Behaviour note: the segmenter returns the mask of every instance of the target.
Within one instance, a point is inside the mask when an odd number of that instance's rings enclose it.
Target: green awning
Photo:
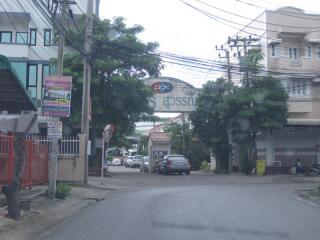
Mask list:
[[[0,55],[0,111],[8,111],[8,113],[19,113],[22,111],[33,111],[37,110],[36,106],[32,99],[25,88],[22,84],[17,75],[13,69],[10,62],[6,56]]]

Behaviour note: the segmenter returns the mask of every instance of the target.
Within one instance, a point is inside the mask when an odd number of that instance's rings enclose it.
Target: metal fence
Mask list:
[[[65,137],[60,141],[59,152],[60,156],[78,156],[80,152],[79,147],[79,139],[80,138],[71,136],[72,137]]]
[[[78,156],[80,151],[79,148],[79,138],[76,136],[70,136],[68,137],[63,137],[63,139],[59,140],[59,153],[58,155],[62,157],[67,156]],[[52,152],[51,149],[52,145],[52,141],[51,139],[47,139],[46,136],[33,135],[29,135],[28,138],[29,139],[41,144],[47,145],[49,150],[49,156]]]
[[[13,147],[14,140],[13,136],[1,135],[0,133],[0,186],[12,181],[13,163],[14,156]]]
[[[38,143],[30,139],[26,139],[25,144],[25,163],[23,171],[22,182],[22,186],[29,187],[31,188],[33,184],[42,184],[48,182],[48,159],[49,161],[48,147],[47,145]],[[13,176],[14,160],[14,136],[8,135],[0,135],[0,185],[9,185],[12,181]]]

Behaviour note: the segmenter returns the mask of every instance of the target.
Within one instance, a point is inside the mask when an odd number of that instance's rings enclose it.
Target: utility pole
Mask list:
[[[227,78],[229,83],[233,82],[232,81],[231,72],[230,55],[230,52],[222,46],[219,49],[217,45],[216,48],[216,50],[223,51],[225,52],[225,57],[222,57],[220,53],[218,54],[219,58],[226,58],[227,60]],[[231,155],[229,151],[228,164],[228,173],[231,174],[232,170],[232,153]],[[231,144],[231,148],[233,146],[231,140],[232,139],[230,130],[228,129],[227,128],[228,139],[229,147]]]
[[[87,154],[89,135],[89,115],[90,93],[90,86],[92,70],[91,48],[92,44],[92,38],[93,16],[93,0],[88,0],[87,6],[86,27],[85,36],[85,40],[84,45],[85,51],[89,56],[85,57],[84,64],[83,94],[82,101],[82,115],[81,128],[81,132],[85,134],[86,142],[85,167],[85,174],[84,178],[85,180],[85,184],[88,184],[88,152]]]
[[[243,64],[245,73],[244,78],[243,84],[246,85],[250,85],[249,82],[249,70],[247,65],[247,61],[248,47],[252,46],[253,47],[257,47],[257,45],[255,44],[251,44],[260,41],[260,38],[253,38],[250,34],[249,37],[241,37],[237,36],[233,38],[229,37],[228,38],[228,44],[232,47],[237,47],[238,49],[242,47],[244,52],[243,57]],[[253,133],[254,143],[250,152],[250,157],[252,162],[255,162],[257,159],[257,153],[255,143],[255,133]],[[241,55],[240,52],[238,52],[240,58]],[[252,107],[253,103],[252,104],[251,102],[250,107]]]
[[[254,43],[260,41],[260,38],[253,38],[250,34],[249,37],[241,37],[237,36],[233,38],[229,37],[227,42],[230,46],[231,47],[237,47],[238,49],[242,47],[243,47],[244,54],[243,59],[243,63],[245,72],[244,81],[246,83],[248,83],[249,77],[249,71],[247,65],[247,59],[248,47],[252,46],[253,47],[257,47],[257,45],[250,43]],[[240,57],[240,52],[238,52],[239,54]]]
[[[58,139],[56,138],[52,140],[51,151],[49,164],[48,179],[49,182],[48,187],[48,196],[51,198],[55,198],[56,187],[57,173],[57,165],[59,150],[59,146]],[[63,57],[64,49],[65,37],[65,33],[67,6],[67,0],[61,0],[60,5],[61,3],[61,9],[62,21],[60,25],[60,27],[58,27],[59,35],[58,51],[57,62],[57,74],[58,76],[62,76],[63,72]],[[57,117],[53,117],[53,121],[57,122],[61,120]],[[57,13],[54,13],[54,17],[55,15]]]
[[[185,112],[181,113],[182,123],[182,151],[185,156],[185,113],[183,113]]]

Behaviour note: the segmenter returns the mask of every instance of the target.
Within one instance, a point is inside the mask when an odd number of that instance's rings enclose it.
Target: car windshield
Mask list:
[[[169,157],[168,159],[172,161],[185,161],[187,160],[183,157]]]

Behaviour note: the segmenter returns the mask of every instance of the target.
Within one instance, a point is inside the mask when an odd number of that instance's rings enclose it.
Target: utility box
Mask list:
[[[256,174],[259,176],[265,175],[266,165],[266,164],[265,160],[256,160]]]

